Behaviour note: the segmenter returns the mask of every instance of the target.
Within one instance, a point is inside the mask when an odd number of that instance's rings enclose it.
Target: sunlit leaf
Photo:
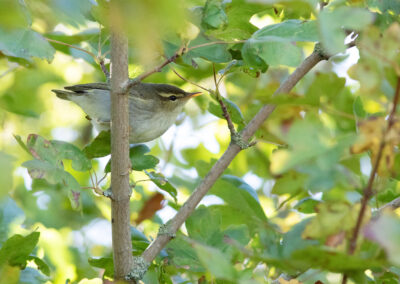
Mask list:
[[[240,109],[235,103],[228,99],[221,97],[221,98],[224,103],[231,118],[233,122],[241,126],[245,125],[244,124],[244,118],[242,113]],[[224,118],[221,106],[217,103],[210,103],[209,106],[208,111],[218,117],[224,119],[226,118]]]
[[[32,57],[37,57],[48,61],[52,61],[54,56],[55,51],[53,47],[38,33],[32,30],[28,29],[18,29],[10,31],[7,31],[0,29],[0,51],[9,56],[22,58],[28,60],[32,60]]]
[[[333,54],[344,51],[345,49],[344,41],[346,35],[344,29],[348,29],[358,31],[360,31],[373,21],[373,15],[368,10],[364,9],[342,6],[331,11],[328,9],[324,9],[319,15],[319,34],[323,47],[328,53]]]
[[[310,238],[314,239],[325,238],[334,234],[342,232],[348,232],[352,230],[355,226],[358,215],[359,210],[359,206],[353,207],[349,204],[336,202],[337,203],[320,203],[315,209],[318,213],[307,225],[302,235],[305,238]]]
[[[111,132],[109,131],[102,131],[96,137],[93,141],[84,147],[83,151],[85,154],[89,159],[103,157],[109,155],[111,152]]]
[[[114,268],[113,259],[111,258],[89,258],[89,260],[88,261],[91,266],[104,269],[104,276],[109,277],[113,277],[114,275]]]
[[[154,172],[155,171],[149,172],[146,171],[146,173],[153,183],[159,188],[167,192],[175,201],[176,203],[177,199],[177,191],[175,187],[169,183],[167,179],[160,173]]]
[[[140,171],[148,169],[152,169],[156,167],[156,166],[159,162],[158,158],[155,157],[151,155],[144,155],[150,151],[150,150],[146,145],[142,144],[138,144],[130,147],[130,151],[129,154],[132,167],[133,170]],[[111,159],[106,166],[105,168],[105,172],[111,172]]]
[[[7,262],[13,266],[17,266],[26,267],[29,256],[32,251],[36,246],[39,239],[40,233],[38,232],[34,232],[24,237],[18,234],[14,235],[4,242],[0,250],[0,266]]]
[[[198,256],[200,261],[204,267],[206,267],[208,271],[218,279],[233,280],[236,276],[236,271],[230,261],[229,255],[223,254],[221,251],[211,247],[202,245],[195,243],[193,246]]]
[[[301,49],[297,47],[293,42],[298,41],[318,41],[318,35],[317,26],[314,21],[306,22],[295,20],[289,20],[278,24],[267,26],[255,32],[249,40],[247,40],[243,47],[242,51],[243,57],[247,63],[256,67],[261,67],[264,65],[259,61],[262,60],[267,65],[275,66],[279,65],[296,66],[299,64],[303,56]]]
[[[224,10],[224,5],[222,1],[218,0],[207,0],[207,1],[203,9],[202,25],[206,27],[206,28],[215,29],[220,28],[226,25],[228,21],[227,16]]]
[[[228,204],[240,211],[242,211],[248,214],[249,218],[257,218],[262,221],[266,221],[267,219],[263,210],[259,202],[256,192],[249,185],[239,178],[232,176],[226,175],[218,181],[216,183],[213,187],[210,192],[215,195],[221,198]]]

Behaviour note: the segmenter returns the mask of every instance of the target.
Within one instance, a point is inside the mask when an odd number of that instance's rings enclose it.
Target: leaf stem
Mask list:
[[[98,62],[98,57],[93,53],[89,51],[84,49],[67,43],[52,39],[48,38],[45,37],[45,38],[47,41],[55,43],[73,48],[77,50],[79,50],[89,55],[97,62]]]

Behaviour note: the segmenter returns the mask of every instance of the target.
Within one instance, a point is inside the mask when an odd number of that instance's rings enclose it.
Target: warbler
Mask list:
[[[150,141],[159,137],[169,129],[175,122],[177,117],[182,111],[185,104],[192,98],[201,94],[201,92],[187,92],[175,86],[167,84],[143,83],[139,83],[129,88],[129,115],[130,135],[129,139],[130,143],[141,143]],[[51,90],[56,94],[58,98],[71,101],[77,104],[87,114],[88,118],[98,131],[110,130],[111,115],[110,111],[111,107],[110,85],[106,83],[90,83],[64,87],[65,90]]]

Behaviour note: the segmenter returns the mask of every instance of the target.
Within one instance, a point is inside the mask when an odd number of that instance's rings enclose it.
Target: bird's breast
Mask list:
[[[167,112],[150,110],[144,108],[130,107],[130,143],[140,143],[149,141],[153,140],[157,138],[167,131],[175,122],[178,115],[182,110],[182,108],[178,108],[172,111]]]

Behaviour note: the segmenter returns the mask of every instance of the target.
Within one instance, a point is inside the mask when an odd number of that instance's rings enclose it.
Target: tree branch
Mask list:
[[[376,159],[370,174],[368,182],[363,192],[363,196],[361,202],[361,206],[359,214],[357,219],[355,228],[351,237],[348,249],[348,254],[352,255],[355,251],[357,246],[357,241],[360,231],[369,199],[373,196],[373,184],[378,171],[384,147],[386,146],[386,141],[385,139],[394,123],[395,115],[400,95],[400,77],[398,77],[397,84],[393,100],[393,104],[392,109],[389,115],[388,121],[388,125],[384,131],[379,147]],[[342,284],[347,284],[347,276],[348,275],[344,274],[342,280]]]
[[[400,207],[400,197],[399,197],[395,199],[379,208],[379,212],[381,212],[387,209],[395,210]]]
[[[129,173],[131,167],[129,157],[129,103],[127,90],[123,87],[129,79],[128,76],[128,42],[117,23],[117,21],[113,21],[111,40],[111,71],[111,158],[111,180],[112,196],[111,203],[113,256],[114,264],[114,276],[115,280],[124,280],[126,275],[128,275],[133,266],[132,249],[130,226],[130,203],[131,189],[129,183]],[[111,14],[111,17],[115,20],[116,15]]]
[[[223,155],[214,165],[201,183],[184,204],[178,212],[168,223],[169,234],[159,234],[156,238],[143,253],[142,256],[147,262],[151,262],[159,253],[169,241],[174,233],[176,232],[194,210],[203,197],[207,194],[208,191],[229,165],[241,149],[238,145],[231,143]],[[302,77],[306,74],[318,63],[328,58],[316,49],[286,80],[275,93],[276,94],[289,92]],[[275,106],[269,105],[265,105],[256,115],[243,130],[241,133],[244,141],[248,141],[250,138],[275,108]]]

